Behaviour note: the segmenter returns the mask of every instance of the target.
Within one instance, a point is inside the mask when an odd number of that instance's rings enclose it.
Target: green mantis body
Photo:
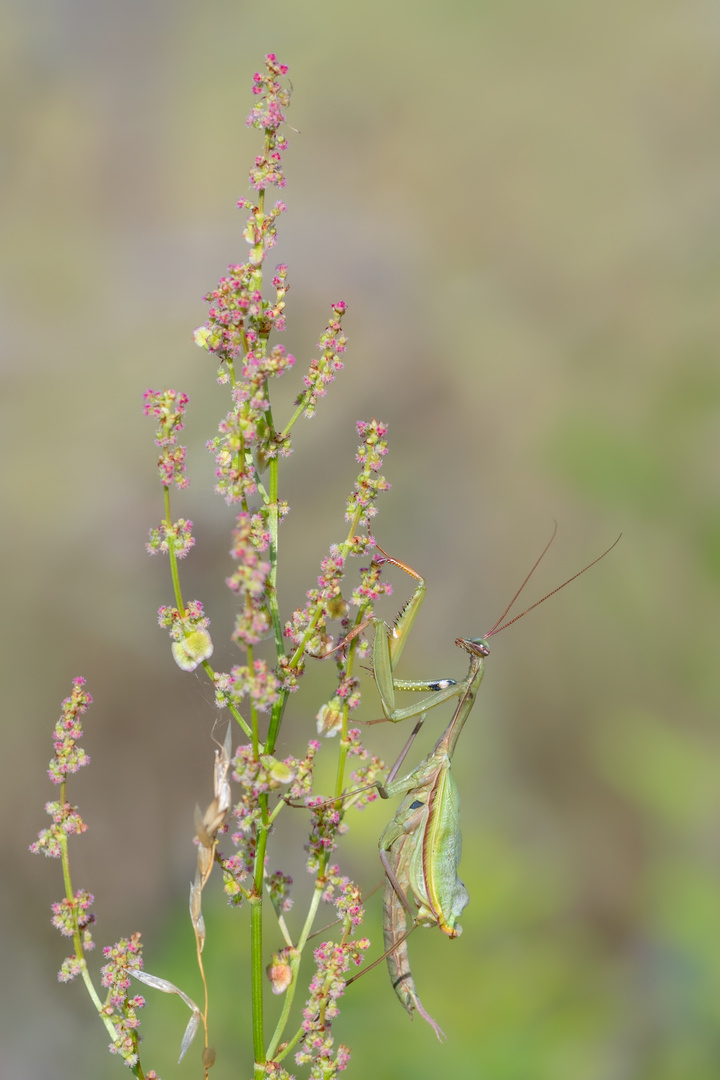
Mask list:
[[[489,655],[488,638],[506,628],[603,558],[610,548],[576,574],[506,623],[504,619],[555,537],[555,532],[504,612],[483,638],[457,638],[455,644],[469,654],[468,675],[458,684],[448,679],[429,682],[411,682],[394,678],[393,671],[426,593],[425,581],[414,571],[380,550],[380,560],[399,566],[418,581],[415,591],[390,628],[380,619],[372,619],[375,632],[373,668],[385,718],[393,723],[419,715],[418,722],[384,786],[376,785],[383,799],[402,793],[406,796],[378,842],[386,877],[383,905],[384,938],[389,974],[398,998],[411,1016],[417,1010],[442,1039],[442,1030],[421,1004],[410,969],[407,938],[416,925],[437,926],[452,939],[462,932],[457,922],[470,898],[457,872],[461,851],[458,790],[451,772],[451,761],[459,735],[473,707],[484,672],[485,658]],[[431,752],[415,769],[400,780],[394,779],[429,709],[452,698],[458,699],[452,719]],[[429,696],[407,708],[395,707],[395,690],[433,691]],[[416,908],[407,897],[411,891]]]
[[[383,904],[384,940],[390,977],[399,999],[411,1016],[416,1009],[442,1039],[443,1032],[421,1004],[409,966],[407,916],[414,925],[437,926],[452,939],[462,932],[457,922],[469,899],[467,891],[457,872],[461,851],[459,816],[459,793],[451,771],[451,760],[460,732],[472,709],[484,671],[484,659],[490,652],[484,640],[457,639],[456,644],[470,654],[470,668],[466,679],[456,688],[459,698],[453,717],[432,751],[410,774],[399,780],[392,779],[379,791],[385,798],[404,792],[405,796],[378,843],[386,877]],[[408,888],[412,891],[417,910],[413,910],[407,896]],[[416,725],[413,738],[423,720]]]

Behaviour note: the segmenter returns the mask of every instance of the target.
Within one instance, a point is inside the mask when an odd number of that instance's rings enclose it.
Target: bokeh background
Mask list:
[[[603,563],[495,641],[483,689],[456,763],[465,826],[462,874],[472,895],[459,942],[419,931],[409,946],[423,1002],[450,1035],[445,1047],[401,1010],[381,968],[352,988],[334,1034],[353,1048],[349,1076],[474,1076],[505,1080],[711,1080],[720,1070],[720,844],[718,604],[720,581],[720,318],[720,17],[710,0],[412,0],[126,1],[6,0],[0,9],[2,104],[2,506],[3,684],[2,1075],[18,1080],[122,1075],[80,986],[58,987],[54,976],[66,949],[49,925],[49,903],[61,894],[60,864],[28,856],[26,846],[45,822],[50,732],[73,675],[84,673],[96,702],[86,725],[92,764],[71,786],[91,830],[73,850],[75,884],[95,892],[100,945],[141,928],[148,967],[199,994],[186,911],[194,802],[209,800],[213,707],[207,685],[175,668],[154,612],[171,597],[166,563],[146,558],[142,544],[161,511],[151,424],[140,415],[143,388],[172,385],[189,391],[190,488],[174,507],[195,521],[198,546],[184,565],[186,596],[202,598],[212,616],[218,668],[233,662],[227,550],[232,514],[212,493],[212,461],[203,449],[225,407],[210,361],[192,345],[191,330],[206,317],[202,295],[245,250],[238,210],[257,136],[245,128],[251,76],[271,49],[287,64],[295,88],[278,258],[291,266],[287,347],[306,364],[335,298],[349,302],[347,367],[311,423],[300,425],[282,483],[293,510],[282,534],[282,605],[287,614],[314,581],[320,556],[343,534],[342,507],[356,470],[354,420],[376,416],[390,423],[389,492],[375,525],[379,542],[427,576],[429,596],[402,662],[407,677],[463,674],[455,636],[480,634],[495,620],[558,521],[560,534],[529,592],[532,601],[593,558],[622,531],[621,543]],[[246,927],[217,894],[206,901],[218,1049],[217,1079],[249,1074]],[[168,1078],[198,1076],[195,1060],[175,1066],[185,1007],[157,994],[145,1011],[145,1064]],[[342,866],[368,888],[380,880],[375,844],[389,811],[373,808],[350,835]],[[293,706],[287,751],[305,740],[334,673],[320,668]],[[388,759],[403,733],[371,729]],[[367,932],[377,940],[381,905],[369,901]],[[289,852],[300,903],[305,880],[299,857]],[[297,389],[281,391],[280,416]]]

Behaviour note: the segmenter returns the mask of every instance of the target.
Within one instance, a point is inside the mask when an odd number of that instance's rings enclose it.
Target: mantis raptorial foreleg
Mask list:
[[[409,566],[389,556],[379,546],[374,561],[380,565],[387,563],[399,567],[416,580],[417,584],[411,597],[401,610],[390,628],[382,619],[375,617],[362,623],[351,631],[325,658],[337,649],[342,647],[371,625],[374,631],[373,658],[372,667],[385,719],[394,723],[420,715],[425,711],[457,696],[458,692],[454,679],[426,680],[408,680],[395,678],[394,671],[423,601],[427,590],[425,580]],[[404,709],[396,707],[395,691],[430,692],[429,696]]]

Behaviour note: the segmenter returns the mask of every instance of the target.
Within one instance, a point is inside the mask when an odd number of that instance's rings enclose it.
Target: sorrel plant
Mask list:
[[[237,204],[246,214],[247,261],[232,266],[206,298],[210,306],[206,323],[194,331],[195,342],[218,361],[217,379],[228,391],[228,411],[208,445],[216,460],[216,489],[234,513],[231,553],[236,565],[226,582],[237,608],[232,638],[243,655],[227,673],[213,668],[210,620],[200,601],[183,599],[179,563],[193,548],[192,520],[174,516],[170,493],[187,489],[186,448],[178,443],[188,404],[188,395],[173,389],[145,391],[144,412],[155,421],[163,501],[163,520],[151,530],[148,551],[168,556],[174,601],[159,610],[159,624],[169,632],[173,657],[183,672],[202,671],[214,688],[216,706],[230,716],[226,738],[216,741],[213,802],[195,815],[197,870],[189,902],[203,992],[201,1006],[167,979],[144,972],[139,932],[105,949],[101,980],[105,998],[96,990],[85,956],[92,949],[93,895],[71,884],[68,839],[87,827],[67,795],[68,777],[90,761],[80,746],[81,718],[92,701],[82,678],[76,678],[55,729],[50,779],[60,786],[59,799],[46,805],[53,823],[40,833],[31,850],[62,859],[65,894],[53,907],[53,924],[73,941],[74,953],[62,963],[60,981],[81,977],[116,1052],[138,1079],[156,1077],[141,1064],[138,1012],[145,1000],[132,992],[131,976],[148,987],[180,995],[192,1013],[180,1048],[183,1055],[199,1030],[203,1033],[203,1068],[206,1076],[213,1062],[211,1001],[201,959],[206,932],[202,911],[203,891],[213,870],[220,874],[230,905],[249,908],[254,1077],[286,1078],[288,1061],[305,1068],[309,1077],[330,1080],[348,1065],[349,1049],[335,1044],[332,1029],[349,971],[359,965],[370,942],[357,934],[363,919],[361,889],[333,862],[346,806],[326,799],[384,778],[383,763],[362,745],[360,730],[350,721],[361,700],[356,666],[369,647],[360,627],[369,623],[377,597],[392,590],[381,578],[381,561],[371,561],[375,540],[370,530],[378,496],[390,486],[379,472],[387,449],[385,425],[375,420],[358,421],[360,471],[345,506],[346,529],[321,560],[317,585],[307,592],[307,603],[283,624],[278,587],[279,527],[288,510],[279,483],[280,461],[291,453],[291,431],[301,418],[310,418],[343,365],[345,302],[335,302],[288,419],[275,420],[270,391],[272,380],[292,371],[296,359],[271,337],[285,329],[285,299],[289,288],[287,267],[279,264],[269,278],[265,267],[285,204],[265,205],[268,187],[284,188],[285,114],[290,98],[286,68],[269,53],[263,72],[254,74],[252,92],[259,99],[246,120],[264,139],[250,170],[251,197],[242,197]],[[299,689],[307,658],[333,655],[338,683],[328,702],[296,710],[298,716],[316,715],[317,732],[294,755],[279,759],[275,752],[290,696]],[[272,833],[288,813],[303,814],[308,820],[307,867],[314,879],[303,916],[292,905],[290,876],[269,864]],[[320,794],[313,790],[313,767],[320,750],[334,756],[334,791]],[[334,905],[337,926],[331,938],[314,947],[308,943],[322,902]],[[274,953],[263,943],[263,906],[273,908],[282,947]],[[268,982],[273,993],[285,995],[279,1022],[269,1031],[263,1004]],[[350,594],[344,580],[349,558],[364,560]],[[310,978],[303,978],[305,1005],[293,1012],[304,962],[315,966]],[[356,807],[376,797],[373,788],[352,799]],[[315,810],[291,809],[297,801]]]

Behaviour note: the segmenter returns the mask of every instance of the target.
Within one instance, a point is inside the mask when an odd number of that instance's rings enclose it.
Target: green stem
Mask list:
[[[119,1038],[118,1033],[110,1018],[103,1012],[104,1006],[98,995],[91,978],[84,955],[82,944],[82,934],[78,924],[78,910],[75,900],[70,871],[68,839],[66,834],[60,835],[61,859],[66,899],[71,906],[73,922],[73,942],[81,976],[90,998],[113,1043]],[[139,1080],[144,1080],[144,1074],[139,1061],[131,1069],[132,1074]],[[61,783],[60,801],[63,806],[66,802],[66,781]]]
[[[270,534],[270,572],[268,578],[268,601],[275,639],[275,643],[278,660],[284,655],[284,647],[282,626],[280,618],[277,589],[279,522],[279,507],[278,503],[279,481],[279,460],[275,458],[269,461],[269,503],[268,526]]]
[[[78,923],[78,912],[72,885],[69,861],[69,852],[67,835],[63,833],[60,837],[62,869],[67,902],[71,906],[73,922],[73,940],[75,948],[75,954],[79,962],[82,977],[89,995],[113,1041],[117,1040],[118,1034],[110,1019],[103,1014],[103,1005],[96,991],[89,974],[82,945],[82,936]],[[60,801],[63,806],[66,802],[66,781],[61,783]]]
[[[73,941],[75,948],[75,954],[79,962],[80,972],[89,995],[97,1011],[113,1042],[117,1040],[118,1034],[111,1020],[103,1012],[103,1005],[92,982],[84,955],[82,944],[82,936],[78,923],[78,914],[70,874],[68,842],[66,835],[62,835],[60,839],[61,849],[61,857],[66,898],[72,908],[73,928]],[[61,802],[65,804],[65,783],[61,787]]]
[[[358,508],[355,513],[349,529],[346,544],[349,548],[353,538],[356,534],[363,512],[362,508]]]
[[[298,665],[304,654],[306,646],[322,614],[323,609],[322,603],[318,603],[315,611],[308,625],[301,641],[293,653],[289,662],[289,667],[293,668]]]
[[[272,1061],[287,1023],[292,1005],[297,984],[301,957],[299,953],[295,953],[290,956],[289,962],[291,969],[291,982],[285,994],[282,1012],[268,1047],[267,1058]]]
[[[298,407],[289,421],[281,433],[281,438],[285,439],[301,415],[305,407],[305,402],[307,395],[307,393],[300,395]]]
[[[292,977],[291,983],[286,992],[282,1013],[272,1037],[267,1054],[268,1059],[273,1060],[288,1019],[298,982],[298,976],[303,950],[306,944],[317,912],[322,894],[323,886],[322,880],[317,880],[311,903],[295,953],[290,958]],[[289,1050],[289,1045],[276,1060],[280,1060]],[[298,1034],[291,1045],[298,1041]]]
[[[313,896],[306,920],[301,933],[297,946],[298,951],[302,952],[308,939],[319,905],[323,889],[325,885],[324,876],[325,866],[323,865],[322,869],[317,879]]]
[[[253,757],[255,761],[259,761],[259,745],[258,712],[251,699],[250,711],[251,719],[251,727],[252,733],[251,738],[253,749]],[[254,670],[254,652],[252,644],[247,644],[246,649],[248,668],[251,677]]]
[[[266,1059],[264,1048],[262,947],[262,892],[256,893],[251,897],[251,942],[252,1018],[254,1054],[256,1065],[256,1073],[259,1065],[263,1067]],[[265,1072],[262,1068],[260,1075]]]
[[[174,541],[169,537],[168,544],[171,574],[176,606],[181,617],[184,616],[185,610],[181,591],[177,558],[175,554],[174,545]],[[172,520],[170,502],[170,491],[168,486],[164,486],[164,504],[166,525],[169,531],[172,527]]]

